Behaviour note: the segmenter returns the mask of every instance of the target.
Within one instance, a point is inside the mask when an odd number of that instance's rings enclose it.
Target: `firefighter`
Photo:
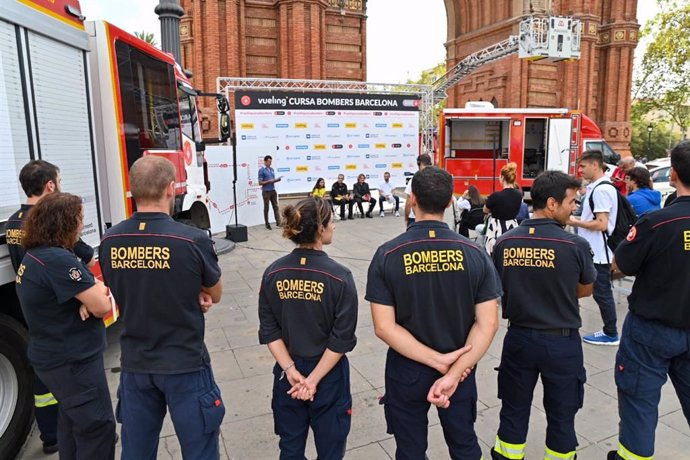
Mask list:
[[[174,204],[176,169],[169,160],[157,156],[144,156],[133,163],[129,174],[131,191],[137,206],[137,212],[105,233],[99,249],[99,257],[105,281],[121,309],[122,333],[120,338],[122,371],[118,391],[117,417],[122,426],[122,458],[126,460],[156,458],[160,432],[167,408],[170,413],[184,458],[204,460],[218,459],[220,426],[225,413],[225,407],[212,372],[209,354],[204,343],[205,321],[203,313],[220,300],[222,293],[221,273],[211,239],[205,231],[175,221],[169,216]]]
[[[17,271],[16,288],[23,314],[29,329],[30,340],[27,355],[36,373],[59,401],[58,444],[60,458],[68,460],[113,459],[115,452],[115,423],[107,380],[104,372],[105,326],[101,318],[111,311],[111,304],[103,284],[96,281],[85,264],[68,249],[74,246],[83,227],[82,198],[73,195],[56,192],[43,197],[32,209],[25,223],[22,244],[27,251]]]
[[[348,360],[344,354],[353,349],[356,343],[355,330],[357,321],[358,297],[354,281],[350,270],[329,258],[322,248],[332,242],[335,227],[332,208],[326,200],[319,198],[308,198],[293,206],[286,206],[283,211],[283,236],[295,243],[297,248],[268,267],[263,276],[259,296],[260,342],[267,345],[275,359],[272,403],[275,431],[280,437],[280,459],[303,459],[308,431],[312,426],[318,458],[326,460],[342,459],[345,453],[346,441],[351,425],[351,398]]]
[[[469,372],[486,352],[498,328],[497,299],[501,294],[500,281],[486,252],[471,241],[450,229],[443,219],[445,209],[454,202],[452,194],[452,178],[449,173],[430,165],[417,172],[411,182],[410,203],[417,218],[404,233],[379,247],[369,266],[366,299],[370,302],[376,335],[389,345],[386,363],[384,409],[389,433],[394,435],[396,443],[396,459],[424,460],[427,447],[428,413],[431,404],[436,405],[451,459],[479,460],[481,452],[474,429],[476,414],[477,393],[474,372]]]
[[[614,372],[617,389],[620,421],[618,450],[608,453],[608,460],[624,459],[629,460],[651,459],[654,453],[654,443],[661,389],[669,376],[674,386],[686,419],[690,426],[690,286],[687,281],[687,275],[690,271],[690,141],[683,141],[671,151],[671,181],[676,183],[677,197],[672,204],[660,210],[645,215],[632,227],[627,237],[615,251],[615,264],[622,273],[635,276],[635,281],[628,299],[629,311],[624,323],[620,346],[617,354]]]
[[[498,395],[502,402],[499,428],[492,454],[492,459],[523,459],[534,387],[540,375],[544,389],[544,405],[547,421],[545,460],[576,459],[577,440],[574,423],[576,413],[582,407],[585,376],[582,345],[578,331],[582,323],[579,311],[578,298],[591,295],[596,273],[589,244],[581,237],[565,231],[563,227],[576,207],[576,197],[580,182],[562,172],[546,171],[535,180],[531,190],[534,216],[498,239],[492,256],[502,281],[504,293],[502,300],[503,317],[509,319],[509,327],[504,340],[498,377]]]
[[[6,231],[6,241],[12,265],[16,272],[26,252],[22,246],[23,229],[22,225],[32,207],[42,198],[51,193],[60,191],[60,172],[58,167],[44,160],[32,160],[25,165],[20,172],[19,179],[21,186],[27,197],[26,203],[21,206],[19,210],[9,217],[5,227]],[[45,454],[51,454],[58,450],[57,442],[58,402],[42,381],[34,373],[34,412],[42,443],[42,449]],[[90,266],[93,262],[94,249],[79,239],[73,250],[74,254],[83,262]]]

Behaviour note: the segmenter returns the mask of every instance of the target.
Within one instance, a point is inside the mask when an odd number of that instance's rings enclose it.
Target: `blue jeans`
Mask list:
[[[428,444],[428,412],[431,404],[427,401],[428,391],[435,381],[442,376],[439,372],[420,363],[410,360],[389,348],[386,362],[385,375],[385,395],[383,401],[388,433],[394,435],[396,443],[396,460],[424,460]],[[450,399],[449,408],[437,410],[451,459],[456,460],[479,460],[482,456],[475,431],[477,392],[474,370],[470,375],[457,389]]]
[[[658,409],[661,388],[669,375],[674,386],[686,419],[690,425],[690,329],[680,329],[664,325],[656,321],[648,320],[629,312],[625,320],[620,345],[616,358],[615,373],[615,380],[618,390],[619,417],[619,442],[624,449],[638,456],[650,457],[654,454],[655,432],[658,420]]]
[[[217,460],[219,456],[219,438],[220,426],[225,413],[225,408],[218,388],[214,380],[211,368],[207,366],[202,370],[190,373],[169,375],[136,373],[125,372],[121,374],[116,415],[118,422],[122,423],[122,460],[134,459],[139,460],[156,459],[160,432],[167,408],[169,408],[171,417],[181,448],[183,459]]]
[[[618,336],[617,325],[617,319],[616,306],[613,295],[611,280],[611,266],[608,264],[594,264],[597,272],[597,276],[593,288],[593,297],[599,307],[603,322],[603,332],[609,336]]]

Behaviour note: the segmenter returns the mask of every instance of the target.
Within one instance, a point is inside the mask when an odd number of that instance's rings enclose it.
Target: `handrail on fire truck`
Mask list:
[[[535,60],[548,59],[553,61],[572,60],[579,59],[581,48],[581,36],[582,26],[580,21],[571,17],[557,16],[542,17],[530,16],[520,21],[519,35],[512,35],[507,39],[471,54],[464,58],[431,85],[431,98],[434,102],[425,108],[432,112],[422,117],[421,127],[423,134],[424,146],[427,151],[433,151],[433,133],[435,121],[433,115],[434,107],[448,97],[447,91],[480,66],[508,56],[518,52],[521,59]]]

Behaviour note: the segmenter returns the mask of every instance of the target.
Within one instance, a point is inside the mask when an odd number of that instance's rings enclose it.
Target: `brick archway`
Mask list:
[[[503,107],[565,107],[581,110],[596,121],[613,147],[621,153],[629,152],[630,131],[630,93],[633,57],[639,26],[636,20],[637,0],[444,0],[447,21],[447,66],[451,66],[469,54],[498,42],[515,33],[521,16],[533,12],[577,16],[584,24],[581,60],[569,63],[522,62],[515,55],[480,68],[450,91],[449,107],[463,106],[467,100],[495,100]],[[265,0],[180,0],[185,13],[180,24],[182,64],[194,73],[194,84],[200,88],[213,89],[218,76],[309,79],[366,80],[366,0]],[[202,115],[206,135],[211,136],[216,118]]]

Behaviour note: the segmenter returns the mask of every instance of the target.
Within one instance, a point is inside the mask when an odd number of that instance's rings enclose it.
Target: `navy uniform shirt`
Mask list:
[[[621,271],[628,275],[635,275],[635,281],[628,302],[630,311],[649,320],[657,320],[668,326],[679,328],[690,328],[690,284],[687,277],[690,272],[690,196],[680,196],[668,206],[641,217],[631,229],[626,240],[619,245],[615,252],[615,261]]]
[[[303,358],[313,358],[320,357],[326,349],[339,353],[349,352],[355,347],[356,341],[355,333],[358,309],[358,298],[353,278],[350,270],[331,259],[322,251],[297,248],[288,255],[277,260],[266,269],[263,276],[259,296],[259,317],[260,321],[259,338],[260,343],[267,344],[279,339],[283,339],[291,356]]]
[[[103,353],[105,346],[105,327],[102,319],[91,316],[83,322],[78,311],[82,303],[74,296],[92,287],[95,283],[94,277],[86,266],[69,250],[53,247],[38,247],[28,251],[19,267],[16,282],[16,290],[30,333],[28,356],[33,366],[38,369],[46,370],[70,363],[87,361]]]
[[[166,213],[136,213],[130,218],[113,227],[106,232],[99,249],[99,258],[104,278],[120,308],[123,325],[121,340],[121,363],[124,371],[157,374],[177,374],[198,371],[210,362],[204,342],[205,322],[198,298],[202,286],[212,287],[219,281],[221,273],[211,239],[205,231],[176,222]]]
[[[464,346],[470,329],[475,321],[475,304],[495,299],[501,296],[500,280],[486,252],[468,239],[449,229],[445,223],[437,221],[417,221],[402,234],[378,248],[369,266],[366,299],[373,303],[391,306],[395,309],[396,322],[407,330],[420,342],[441,353],[449,352]]]
[[[495,264],[502,281],[504,292],[502,300],[503,317],[508,319],[512,325],[538,329],[548,329],[563,328],[578,329],[581,325],[577,292],[577,284],[592,284],[597,276],[589,243],[581,237],[565,231],[554,219],[527,219],[520,225],[498,239],[493,254]]]
[[[21,245],[24,234],[24,230],[21,228],[24,221],[33,205],[23,204],[20,209],[9,218],[6,224],[6,237],[7,245],[13,267],[16,273],[25,254],[25,250]],[[94,254],[93,248],[79,239],[73,250],[75,255],[86,264],[90,262]]]

